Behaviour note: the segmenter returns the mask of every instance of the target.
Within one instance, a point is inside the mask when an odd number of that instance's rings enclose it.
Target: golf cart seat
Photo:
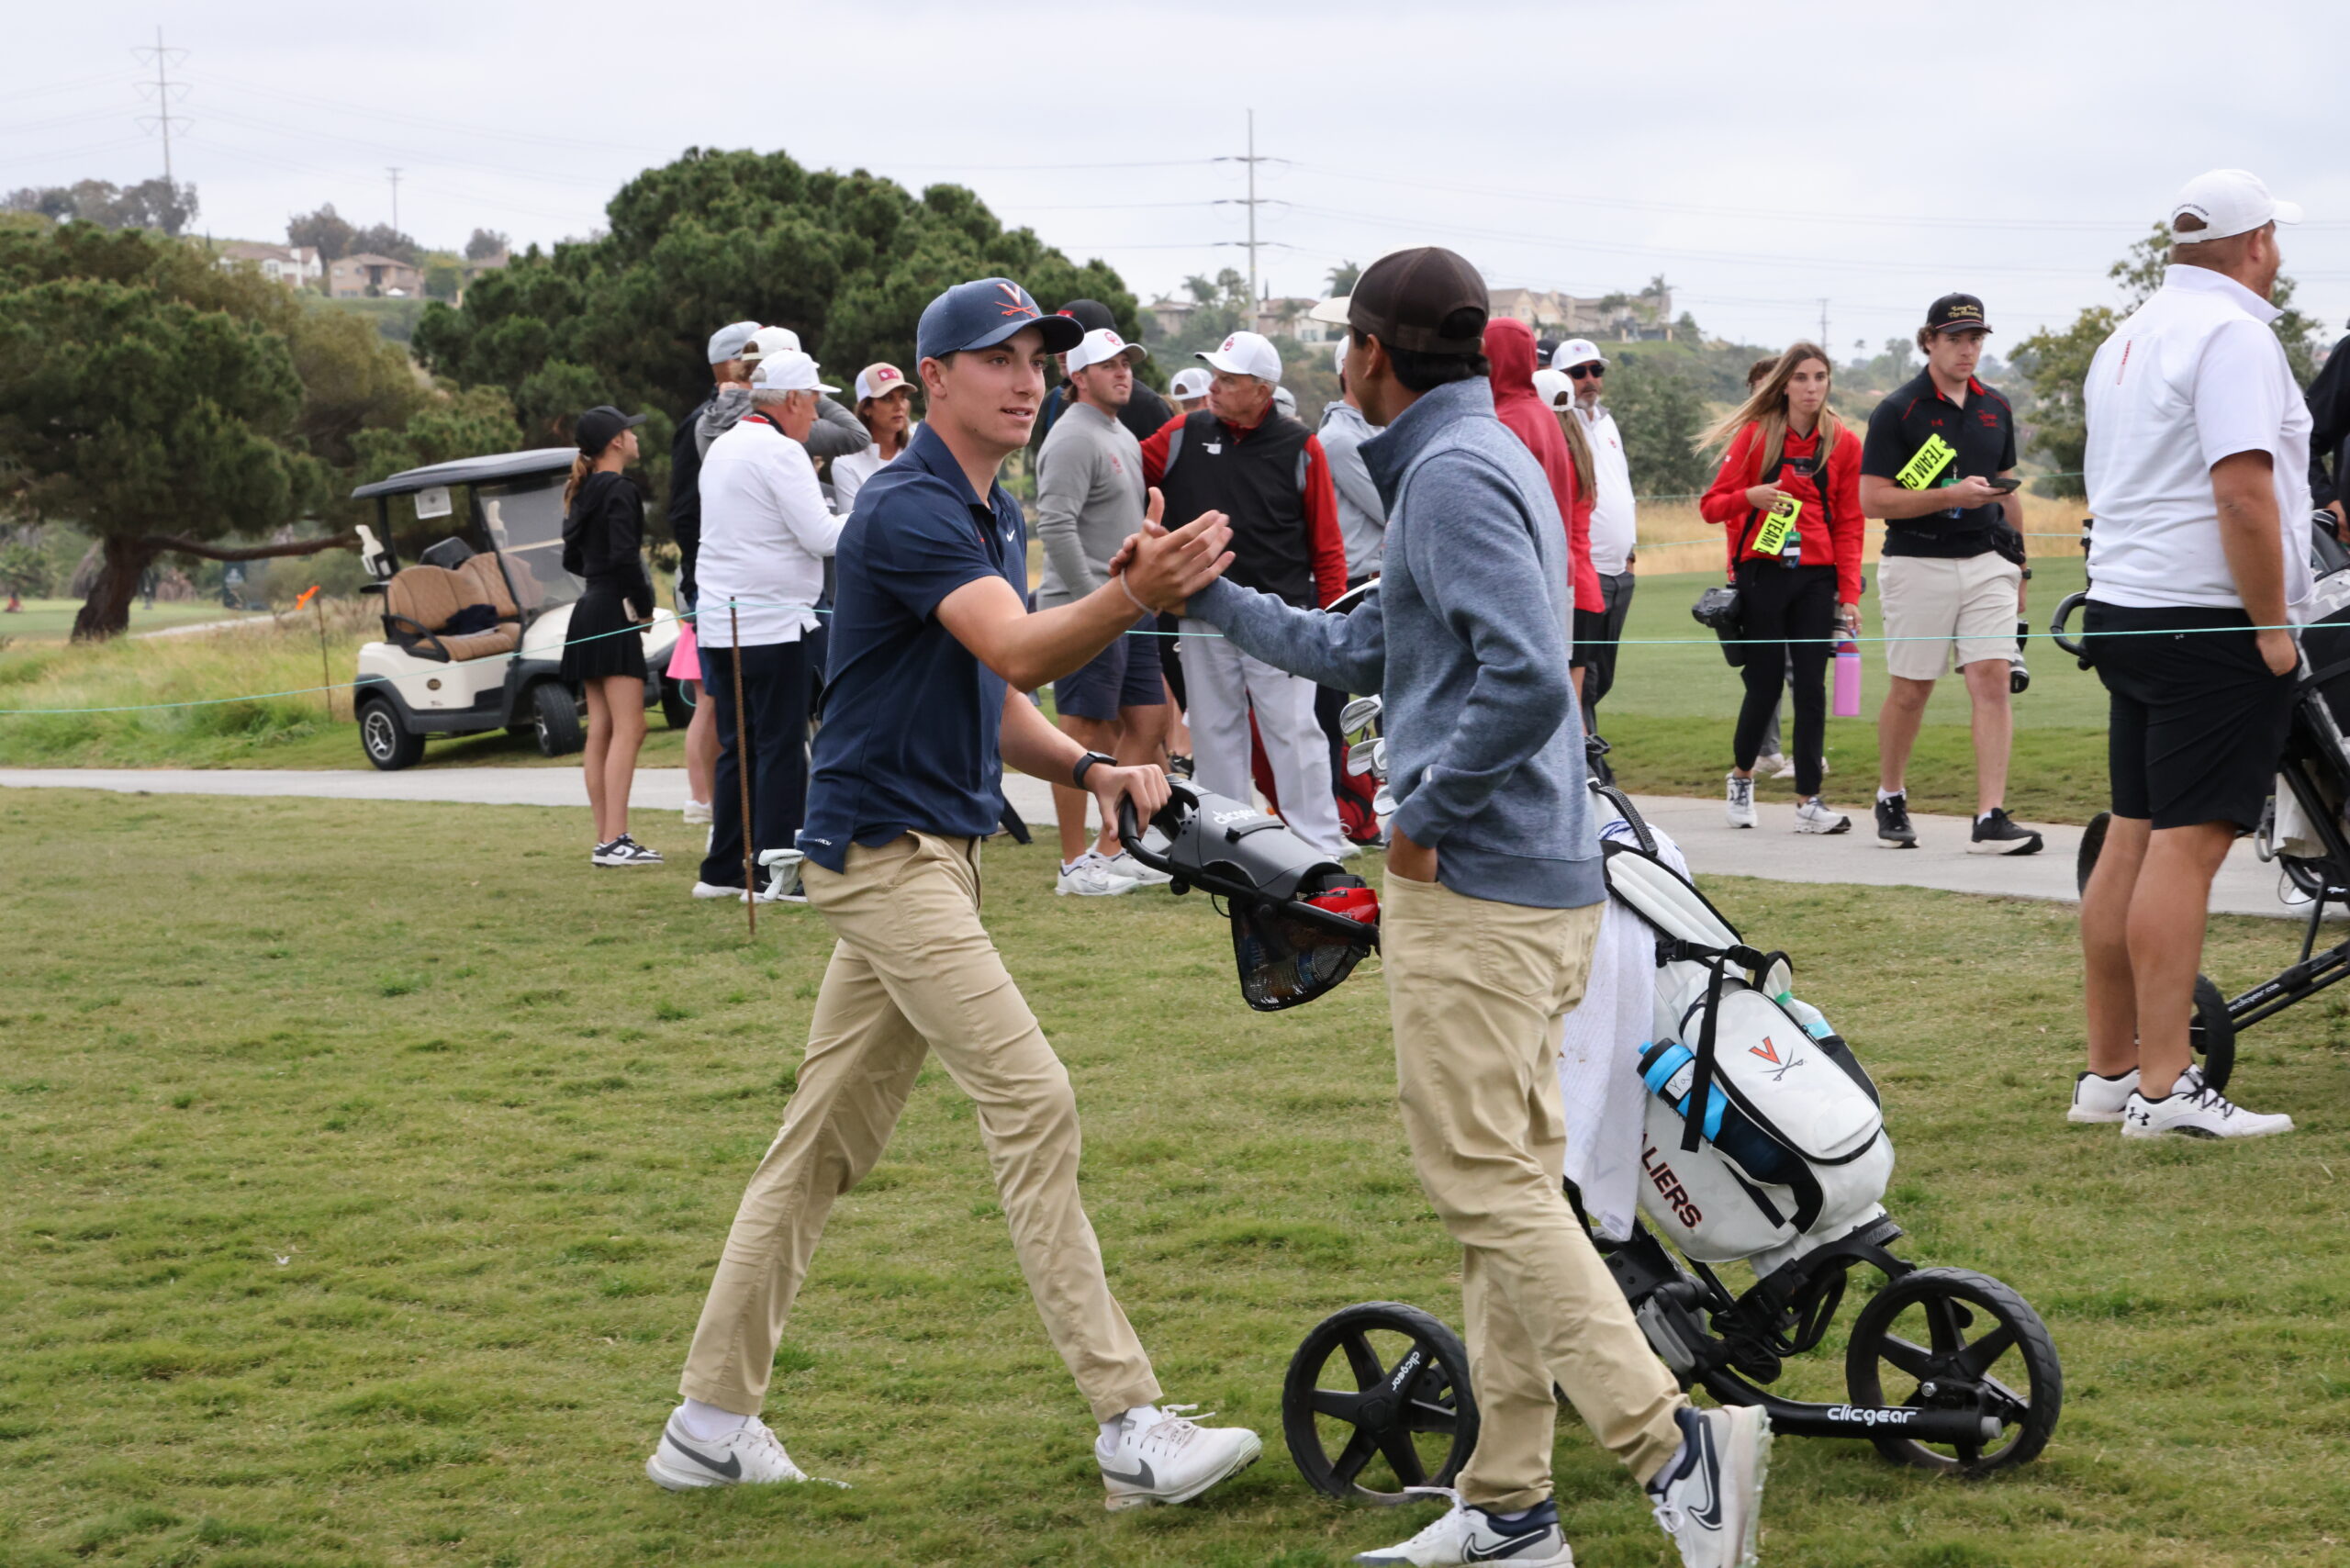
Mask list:
[[[383,619],[387,639],[419,657],[447,662],[464,661],[510,653],[518,647],[520,635],[520,614],[493,554],[476,554],[454,570],[423,564],[401,569],[386,584],[386,610]]]

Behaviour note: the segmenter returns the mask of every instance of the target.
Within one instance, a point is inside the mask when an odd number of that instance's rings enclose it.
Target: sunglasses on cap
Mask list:
[[[1588,363],[1570,367],[1565,373],[1571,379],[1579,381],[1587,378],[1600,378],[1605,376],[1606,371],[1604,364],[1594,363]]]

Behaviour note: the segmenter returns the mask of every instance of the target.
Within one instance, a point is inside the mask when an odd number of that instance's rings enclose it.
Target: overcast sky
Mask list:
[[[359,224],[389,219],[397,164],[399,225],[429,245],[458,247],[476,224],[542,242],[589,232],[623,180],[689,145],[781,149],[811,166],[865,167],[913,185],[954,180],[1075,258],[1103,257],[1146,298],[1225,264],[1246,270],[1245,165],[1245,112],[1256,109],[1260,271],[1277,294],[1318,294],[1330,264],[1431,241],[1461,250],[1497,285],[1631,292],[1660,272],[1708,331],[1768,345],[1818,333],[1823,297],[1837,353],[1912,330],[1929,298],[1951,287],[1980,293],[2002,346],[2112,295],[2102,271],[2202,169],[2247,166],[2311,218],[2285,238],[2287,267],[2331,340],[2350,312],[2350,159],[2344,159],[2342,0],[1896,6],[1823,0],[1778,7],[1667,3],[1121,5],[760,4],[503,6],[434,0],[358,7],[164,1],[157,5],[12,6],[0,69],[0,186],[148,178],[162,169],[136,49],[162,24],[181,93],[173,172],[200,187],[203,229],[220,237],[282,240],[285,215],[329,201]]]

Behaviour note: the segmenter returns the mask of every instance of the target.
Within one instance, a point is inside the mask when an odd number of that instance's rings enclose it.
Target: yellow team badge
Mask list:
[[[1803,507],[1801,499],[1789,497],[1775,503],[1756,533],[1752,547],[1757,554],[1770,556],[1782,554],[1790,537],[1796,534],[1796,524]]]
[[[1950,466],[1956,455],[1955,449],[1939,434],[1929,436],[1914,456],[1896,476],[1897,484],[1914,490],[1929,487]]]

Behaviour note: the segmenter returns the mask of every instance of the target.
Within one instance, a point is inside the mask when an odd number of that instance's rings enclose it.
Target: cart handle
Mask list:
[[[2067,625],[2075,610],[2087,601],[2088,596],[2085,590],[2067,595],[2057,605],[2048,629],[2050,639],[2060,649],[2076,659],[2082,669],[2091,668],[2091,655],[2082,642],[2066,634]]]

